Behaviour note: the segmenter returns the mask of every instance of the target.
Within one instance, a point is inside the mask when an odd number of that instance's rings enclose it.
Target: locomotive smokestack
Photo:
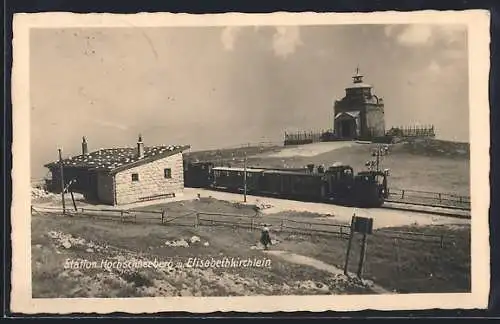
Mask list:
[[[142,137],[139,133],[139,136],[137,144],[137,157],[142,158],[144,157],[144,143],[142,141]]]
[[[88,155],[88,147],[87,142],[85,136],[83,136],[82,139],[82,155]]]

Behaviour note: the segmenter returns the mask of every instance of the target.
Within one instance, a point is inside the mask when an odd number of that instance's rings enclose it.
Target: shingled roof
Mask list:
[[[102,149],[83,155],[79,155],[74,157],[70,157],[63,160],[63,166],[69,167],[114,173],[162,158],[179,153],[190,148],[189,145],[180,146],[180,145],[164,145],[160,146],[145,147],[142,159],[137,154],[137,149],[129,147],[123,148],[112,148]],[[59,161],[55,161],[44,165],[50,169],[59,166]]]

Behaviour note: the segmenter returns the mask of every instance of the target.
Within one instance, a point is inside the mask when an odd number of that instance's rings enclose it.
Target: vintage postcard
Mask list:
[[[488,89],[489,63],[489,15],[488,11],[377,13],[298,13],[193,15],[162,13],[144,13],[127,15],[58,13],[16,14],[14,18],[12,93],[13,100],[12,311],[27,313],[151,313],[169,311],[204,313],[220,311],[260,312],[452,309],[486,308],[489,291],[489,112]]]

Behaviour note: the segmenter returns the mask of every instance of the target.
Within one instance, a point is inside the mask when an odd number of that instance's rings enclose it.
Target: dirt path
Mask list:
[[[282,250],[270,250],[262,252],[276,256],[288,262],[298,264],[315,268],[322,271],[328,272],[336,276],[344,276],[343,270],[319,260],[309,257]],[[371,290],[378,294],[390,294],[392,293],[368,280],[363,280],[364,283],[368,285]],[[354,274],[349,274],[349,277],[354,276]]]

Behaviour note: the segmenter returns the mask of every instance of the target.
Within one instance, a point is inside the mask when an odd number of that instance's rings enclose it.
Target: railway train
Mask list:
[[[184,181],[186,187],[204,188],[224,191],[241,193],[245,192],[250,195],[265,196],[305,201],[328,202],[349,206],[368,208],[382,206],[388,197],[388,170],[380,171],[362,171],[355,174],[353,168],[348,165],[333,165],[327,168],[320,166],[316,168],[312,165],[308,165],[307,168],[288,169],[249,167],[245,168],[237,167],[217,167],[211,162],[192,162],[184,161]]]

